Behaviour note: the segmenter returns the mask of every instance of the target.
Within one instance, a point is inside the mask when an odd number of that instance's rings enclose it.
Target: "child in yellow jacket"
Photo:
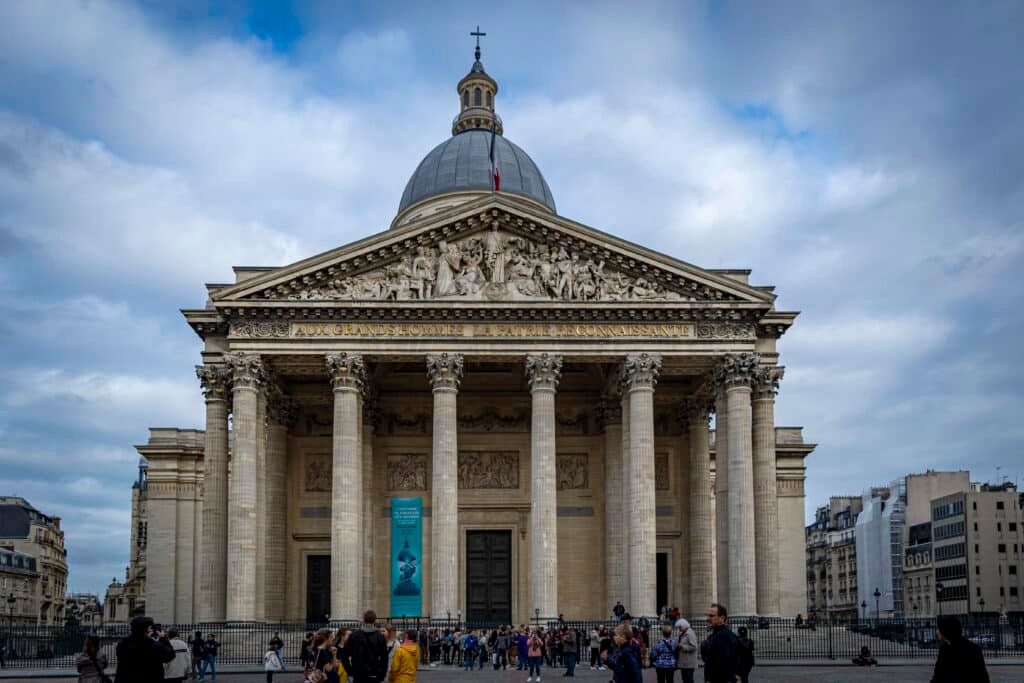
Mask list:
[[[395,651],[388,678],[389,683],[415,683],[419,657],[417,642],[417,633],[414,629],[406,632],[404,641]]]

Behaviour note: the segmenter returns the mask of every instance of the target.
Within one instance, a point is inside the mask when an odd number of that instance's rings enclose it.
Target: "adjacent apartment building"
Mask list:
[[[943,613],[1019,614],[1024,610],[1024,583],[1022,579],[1022,554],[1024,541],[1021,497],[1012,483],[998,485],[979,485],[968,491],[941,497],[932,501],[931,514],[935,593]]]
[[[2,590],[2,606],[5,610],[4,617],[12,625],[36,625],[39,617],[38,602],[38,587],[40,574],[37,569],[36,559],[28,554],[0,548],[0,590]]]
[[[808,587],[807,606],[808,613],[842,619],[855,618],[858,614],[856,541],[855,529],[857,518],[863,507],[862,496],[835,496],[830,498],[828,505],[817,508],[814,522],[806,528],[807,553],[807,583]]]
[[[64,533],[61,528],[59,517],[45,515],[36,509],[24,499],[19,497],[0,497],[0,550],[5,550],[33,558],[38,578],[34,591],[34,600],[31,604],[35,614],[35,621],[28,617],[28,622],[46,626],[65,624],[65,595],[68,575],[67,554],[64,545]]]

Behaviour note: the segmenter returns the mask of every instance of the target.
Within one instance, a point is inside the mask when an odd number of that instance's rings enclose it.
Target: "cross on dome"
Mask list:
[[[476,27],[476,31],[470,33],[470,35],[476,37],[476,45],[474,55],[476,61],[479,61],[481,56],[480,43],[480,37],[488,35],[484,32],[481,32],[479,25]]]

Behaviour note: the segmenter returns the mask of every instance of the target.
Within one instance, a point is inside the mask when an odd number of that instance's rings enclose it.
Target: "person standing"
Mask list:
[[[701,644],[700,654],[705,666],[705,682],[710,683],[735,683],[737,677],[738,663],[738,644],[736,636],[726,625],[727,611],[723,605],[716,603],[711,605],[708,612],[708,621],[711,631],[706,640]]]
[[[682,683],[694,683],[694,675],[697,665],[697,656],[698,644],[695,633],[687,620],[681,619],[676,622],[679,633],[677,640],[678,648],[677,666],[680,670]]]
[[[650,650],[650,662],[655,668],[658,683],[672,683],[677,663],[677,655],[678,649],[677,642],[673,635],[673,628],[665,624],[662,628],[662,637]]]
[[[182,683],[189,673],[191,660],[189,648],[186,642],[180,639],[177,630],[172,628],[167,633],[168,640],[175,653],[175,658],[171,661],[164,664],[164,680],[173,683]]]
[[[119,642],[116,648],[117,671],[116,676],[117,683],[151,683],[164,680],[164,664],[175,659],[175,653],[163,630],[155,630],[153,618],[143,616],[135,616],[130,623],[130,635]]]
[[[517,670],[527,670],[529,667],[529,647],[530,635],[527,629],[522,626],[516,638],[517,658]]]
[[[575,629],[563,627],[562,646],[563,658],[566,668],[564,675],[566,677],[574,677],[575,671],[577,652],[577,635]]]
[[[283,651],[284,643],[277,632],[275,632],[272,638],[269,642],[269,648],[274,651],[277,657],[280,667],[278,670],[283,672],[287,671],[284,661],[282,651]]]
[[[738,630],[738,635],[737,639],[738,647],[738,666],[737,671],[742,683],[748,683],[749,675],[754,665],[754,643],[748,636],[748,632],[746,627],[741,626]]]
[[[349,636],[345,650],[345,659],[342,663],[349,676],[359,683],[383,683],[387,675],[388,657],[388,647],[384,637],[376,626],[376,612],[368,609],[363,616],[363,625]]]
[[[415,683],[419,657],[417,642],[417,630],[410,630],[405,633],[405,640],[396,648],[391,666],[388,675],[388,683]]]
[[[606,663],[614,672],[614,683],[644,683],[638,654],[638,648],[632,641],[633,637],[632,630],[628,625],[620,623],[616,628],[614,634],[615,651],[606,655]]]
[[[536,681],[539,683],[541,679],[541,661],[544,644],[540,633],[536,629],[528,639],[527,648],[528,674],[527,683],[531,683],[535,675]]]
[[[617,623],[621,622],[624,614],[626,613],[626,608],[622,605],[621,601],[617,601],[612,611]]]
[[[303,669],[308,668],[311,660],[311,650],[313,639],[313,632],[307,632],[302,644],[300,651],[300,664]]]
[[[78,683],[109,683],[111,679],[103,672],[108,665],[108,660],[105,654],[100,653],[100,641],[98,636],[90,635],[85,638],[82,654],[81,652],[76,661],[76,668],[79,673]]]
[[[263,658],[264,669],[266,673],[266,679],[267,683],[272,683],[274,674],[275,673],[282,670],[281,659],[278,651],[270,645]]]
[[[962,682],[981,683],[989,683],[990,679],[986,668],[982,651],[979,646],[963,637],[961,624],[957,617],[948,615],[937,617],[937,635],[940,642],[939,650],[931,683],[958,683]]]
[[[590,669],[595,671],[600,663],[600,629],[595,625],[591,630],[589,635],[590,657]]]
[[[471,671],[475,662],[476,655],[477,639],[474,631],[470,630],[467,633],[462,643],[462,650],[464,658],[464,670]]]
[[[220,644],[212,633],[209,633],[204,644],[204,651],[203,662],[201,667],[199,680],[205,680],[205,675],[208,668],[211,670],[211,680],[216,680],[216,663],[219,652]]]
[[[204,640],[200,631],[195,631],[193,638],[188,641],[191,657],[191,678],[198,679],[204,655]]]

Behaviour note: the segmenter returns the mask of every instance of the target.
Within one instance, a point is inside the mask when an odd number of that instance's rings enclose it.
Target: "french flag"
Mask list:
[[[492,169],[492,175],[493,191],[498,192],[500,191],[500,175],[495,154],[496,126],[496,122],[492,121],[492,133],[489,156]]]

